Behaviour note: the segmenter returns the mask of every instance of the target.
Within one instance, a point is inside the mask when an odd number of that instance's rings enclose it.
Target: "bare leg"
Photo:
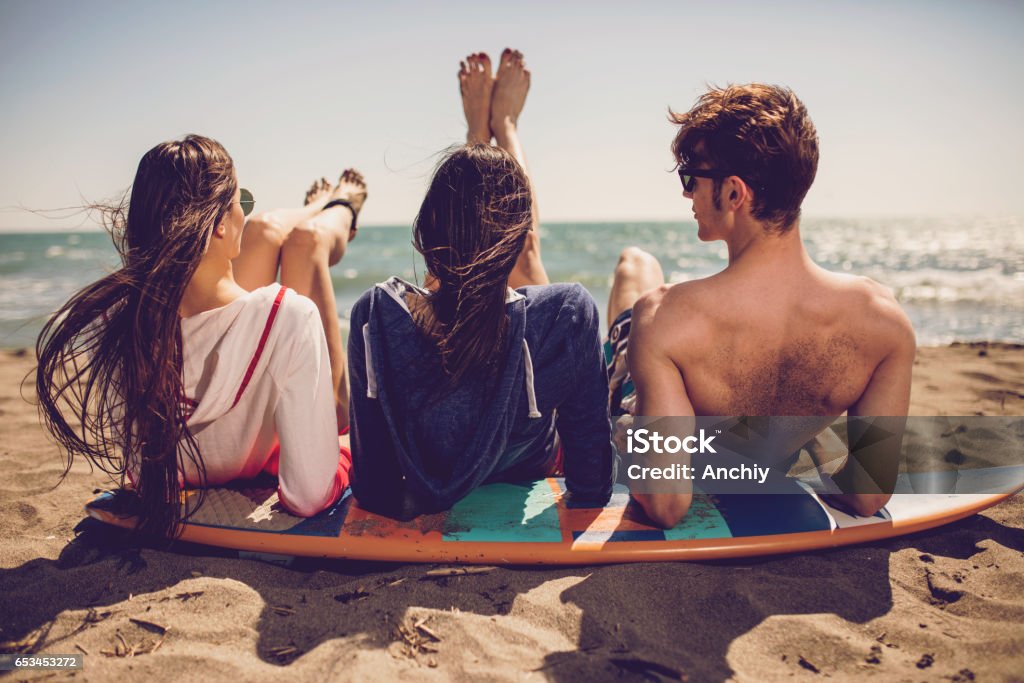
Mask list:
[[[345,349],[342,341],[336,303],[329,268],[340,261],[352,236],[353,213],[343,206],[336,206],[295,224],[285,240],[281,250],[281,283],[312,299],[319,310],[326,337],[334,387],[339,429],[348,425],[349,392],[347,382]],[[337,186],[329,193],[328,199],[348,199],[357,213],[367,197],[365,181],[357,171],[345,170]]]
[[[475,53],[467,56],[466,60],[460,63],[459,80],[464,112],[468,124],[467,137],[467,144],[490,144],[491,139],[490,120],[490,107],[494,82],[489,56],[484,53]]]
[[[300,208],[277,209],[256,214],[246,222],[239,256],[233,260],[232,264],[236,282],[243,288],[250,291],[275,282],[277,278],[282,246],[295,225],[316,215],[328,201],[331,185],[324,177],[313,184],[306,194],[305,205]]]
[[[490,57],[485,53],[474,53],[469,55],[460,64],[458,75],[460,87],[460,94],[467,123],[466,145],[481,144],[489,145],[492,137],[490,126],[490,109],[494,84]],[[424,287],[434,291],[437,287],[437,282],[431,274],[427,273],[424,279]]]
[[[617,316],[634,305],[642,294],[665,283],[665,278],[659,263],[655,257],[647,252],[636,247],[628,247],[622,251],[614,272],[614,280],[609,297],[607,322],[609,327]]]
[[[509,286],[515,288],[527,285],[548,284],[549,280],[541,259],[539,229],[539,211],[536,192],[529,171],[522,145],[518,135],[517,125],[530,85],[530,72],[525,69],[522,53],[506,48],[502,54],[494,84],[490,105],[490,128],[498,145],[516,159],[526,174],[529,183],[533,208],[531,229],[519,258],[509,278]]]

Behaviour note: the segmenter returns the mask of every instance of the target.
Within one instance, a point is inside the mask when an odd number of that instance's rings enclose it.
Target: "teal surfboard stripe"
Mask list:
[[[562,536],[555,494],[546,480],[524,484],[499,483],[478,489],[455,505],[447,516],[442,534],[445,541],[508,542],[542,542],[561,543]]]

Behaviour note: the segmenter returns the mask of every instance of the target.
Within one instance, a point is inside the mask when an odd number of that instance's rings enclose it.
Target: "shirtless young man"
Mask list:
[[[818,137],[804,106],[790,90],[774,86],[754,84],[709,90],[690,111],[672,116],[679,129],[672,146],[686,198],[691,199],[700,241],[725,241],[729,263],[721,273],[699,280],[667,285],[656,257],[632,246],[621,253],[609,302],[610,339],[620,351],[628,334],[627,368],[636,386],[635,405],[626,400],[628,412],[640,416],[841,416],[896,416],[888,425],[900,432],[908,410],[915,337],[910,322],[886,288],[867,278],[834,273],[817,266],[805,251],[800,232],[800,206],[815,177],[818,158]],[[899,461],[891,452],[873,468],[850,458],[833,479],[845,493],[828,497],[829,503],[860,515],[873,515],[888,501],[887,484],[865,485],[864,466],[874,482],[894,480]],[[676,525],[690,508],[690,493],[633,494],[651,519],[666,528]],[[832,421],[825,419],[791,436],[786,447],[796,451]],[[619,402],[613,378],[613,403]]]

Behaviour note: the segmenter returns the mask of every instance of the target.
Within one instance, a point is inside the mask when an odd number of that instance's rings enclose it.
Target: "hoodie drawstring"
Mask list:
[[[525,376],[526,388],[529,412],[528,418],[539,418],[543,416],[538,410],[534,384],[534,374],[532,360],[528,344],[525,338],[523,340],[523,346],[525,369]]]
[[[370,340],[369,323],[365,323],[362,327],[362,331],[364,346],[364,355],[367,378],[367,398],[377,399],[377,384],[374,366],[373,366]]]

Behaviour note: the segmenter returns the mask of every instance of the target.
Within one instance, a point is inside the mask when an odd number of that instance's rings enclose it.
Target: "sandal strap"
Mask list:
[[[321,212],[337,206],[343,206],[349,209],[352,215],[352,221],[351,228],[354,233],[357,229],[358,211],[354,208],[349,200],[343,199],[335,199],[328,202],[321,210]]]
[[[325,211],[336,206],[343,206],[349,209],[352,213],[354,218],[356,217],[357,213],[352,204],[349,200],[343,199],[335,199],[328,202],[320,211]]]

